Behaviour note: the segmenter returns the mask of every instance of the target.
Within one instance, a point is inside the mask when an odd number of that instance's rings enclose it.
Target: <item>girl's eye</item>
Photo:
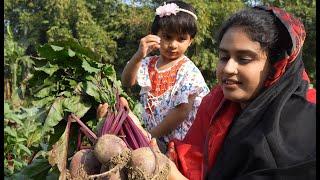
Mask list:
[[[179,41],[184,41],[188,39],[184,37],[179,37]]]
[[[164,39],[168,40],[172,38],[171,37],[170,35],[164,35]]]

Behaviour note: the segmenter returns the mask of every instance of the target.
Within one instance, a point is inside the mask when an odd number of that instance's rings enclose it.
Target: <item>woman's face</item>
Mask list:
[[[270,65],[267,59],[267,55],[265,51],[261,49],[259,42],[254,41],[250,40],[246,33],[242,31],[241,27],[232,27],[227,30],[222,39],[220,43],[219,50],[219,60],[217,68],[217,75],[218,81],[222,88],[225,98],[226,98],[232,101],[239,102],[243,105],[247,104],[250,101],[257,96],[262,87],[267,76],[269,71]]]

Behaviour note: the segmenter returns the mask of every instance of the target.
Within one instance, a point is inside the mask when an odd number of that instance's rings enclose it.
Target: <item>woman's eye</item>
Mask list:
[[[241,64],[246,64],[252,61],[252,58],[248,57],[241,57],[240,56],[239,61]]]
[[[225,62],[229,60],[229,57],[225,56],[221,56],[220,55],[219,60]]]

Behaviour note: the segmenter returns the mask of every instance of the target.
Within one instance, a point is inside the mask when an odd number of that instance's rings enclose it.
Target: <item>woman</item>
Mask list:
[[[302,23],[286,12],[281,9],[273,7],[255,7],[240,11],[232,15],[224,24],[218,35],[219,51],[219,62],[217,68],[217,76],[219,84],[203,99],[194,122],[183,141],[175,140],[169,143],[169,157],[176,163],[172,167],[170,179],[213,179],[217,180],[238,179],[315,179],[316,145],[316,93],[314,89],[309,88],[309,81],[301,57],[302,46],[306,35]]]

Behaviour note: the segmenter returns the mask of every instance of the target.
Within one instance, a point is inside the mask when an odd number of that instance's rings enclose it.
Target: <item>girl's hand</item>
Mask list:
[[[149,53],[155,50],[160,48],[160,37],[155,35],[151,35],[151,34],[144,37],[140,40],[139,48],[137,52],[138,56],[142,58],[146,57]]]
[[[105,117],[107,114],[108,108],[108,104],[106,103],[102,104],[98,104],[100,105],[98,106],[96,114],[98,120],[99,119]]]

